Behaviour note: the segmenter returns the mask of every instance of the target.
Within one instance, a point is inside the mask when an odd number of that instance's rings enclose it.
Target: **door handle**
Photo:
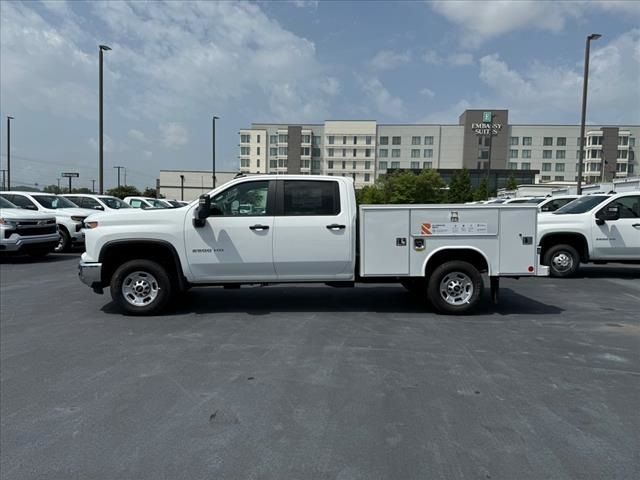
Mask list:
[[[637,229],[640,228],[640,223],[635,223],[637,224],[633,224],[632,226]]]
[[[254,231],[259,231],[268,230],[270,226],[257,224],[249,227],[249,229],[253,230]]]
[[[330,230],[341,230],[346,228],[346,226],[345,225],[335,224],[331,224],[326,226],[326,228]]]

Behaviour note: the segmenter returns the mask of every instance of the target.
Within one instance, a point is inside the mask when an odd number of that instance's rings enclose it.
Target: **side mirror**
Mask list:
[[[100,206],[101,205],[97,205],[93,207],[96,210],[104,210],[104,207]]]
[[[211,198],[208,194],[204,194],[199,197],[199,202],[198,206],[195,211],[195,217],[193,223],[195,227],[204,227],[206,219],[209,216],[211,207]]]
[[[604,209],[599,212],[597,216],[596,223],[599,225],[603,225],[607,221],[614,221],[619,219],[619,205],[609,205]]]
[[[27,205],[23,208],[30,210],[38,211],[36,210],[38,210],[36,206],[34,205]]]

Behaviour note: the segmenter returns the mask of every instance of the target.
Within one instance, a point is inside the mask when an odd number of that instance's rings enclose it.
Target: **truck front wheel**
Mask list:
[[[462,261],[448,261],[437,267],[430,276],[428,284],[428,298],[437,311],[444,314],[468,314],[476,308],[481,299],[483,288],[483,281],[479,270],[472,264]]]
[[[121,265],[115,272],[111,280],[110,287],[112,298],[125,313],[133,315],[153,315],[161,312],[171,298],[172,292],[172,287],[170,279],[165,268],[155,262],[148,260],[131,260]]]
[[[552,247],[547,250],[544,256],[543,263],[550,267],[551,276],[556,277],[569,277],[574,275],[578,269],[580,262],[580,256],[574,247],[564,244],[560,244]]]

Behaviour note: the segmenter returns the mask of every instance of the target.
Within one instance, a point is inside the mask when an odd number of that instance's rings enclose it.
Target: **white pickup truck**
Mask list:
[[[350,178],[326,176],[256,176],[236,178],[184,208],[151,210],[92,215],[86,222],[86,249],[79,266],[80,279],[99,294],[108,285],[114,300],[124,312],[131,314],[152,314],[160,312],[170,301],[173,294],[195,286],[237,287],[242,284],[317,282],[337,286],[351,286],[358,282],[397,282],[429,299],[439,312],[453,314],[469,313],[480,302],[484,285],[482,274],[488,274],[495,301],[499,277],[548,276],[548,268],[539,266],[536,248],[537,207],[526,205],[507,207],[496,205],[370,205],[357,207],[353,182]]]
[[[549,266],[552,276],[561,277],[568,277],[575,274],[580,264],[589,262],[598,263],[614,262],[629,263],[640,263],[640,192],[626,192],[613,195],[597,194],[584,196],[551,213],[539,215],[538,238],[542,263]]]

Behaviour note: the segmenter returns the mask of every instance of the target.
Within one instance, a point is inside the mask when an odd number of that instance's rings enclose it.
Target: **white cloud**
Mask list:
[[[447,57],[447,60],[450,65],[458,66],[462,66],[469,65],[473,64],[473,58],[472,54],[468,53],[457,53],[451,55]]]
[[[425,87],[421,89],[419,93],[429,98],[433,98],[435,97],[435,93],[430,89],[426,87]]]
[[[453,53],[444,56],[432,49],[428,49],[422,54],[422,59],[426,64],[435,65],[442,65],[444,64],[452,66],[464,66],[474,64],[474,59],[472,53],[462,52]]]
[[[292,0],[293,5],[299,8],[308,8],[317,9],[319,2],[318,0]]]
[[[362,88],[367,98],[373,105],[378,112],[384,115],[394,118],[401,118],[406,116],[406,108],[401,98],[393,96],[383,85],[378,78],[374,78],[361,79]]]
[[[393,69],[408,63],[411,61],[412,56],[410,51],[402,52],[397,52],[390,50],[381,50],[370,60],[369,65],[376,70],[386,70]]]
[[[151,158],[152,156],[152,151],[145,150],[144,152],[143,150],[143,154],[144,154],[146,158]]]
[[[176,122],[168,122],[170,123],[161,124],[159,127],[161,134],[161,142],[165,147],[174,148],[187,144],[189,140],[188,130],[182,125]]]
[[[445,109],[437,111],[433,111],[420,119],[419,119],[417,123],[454,124],[457,124],[459,117],[464,110],[472,108],[472,104],[466,99],[462,99],[449,107]]]
[[[144,133],[139,130],[135,129],[129,129],[128,134],[129,138],[142,142],[146,142],[148,140],[147,139]]]
[[[114,152],[118,149],[122,150],[119,145],[108,135],[104,133],[103,138],[103,149],[105,153],[110,153]],[[98,140],[91,136],[86,142],[93,151],[98,152],[99,147]]]

